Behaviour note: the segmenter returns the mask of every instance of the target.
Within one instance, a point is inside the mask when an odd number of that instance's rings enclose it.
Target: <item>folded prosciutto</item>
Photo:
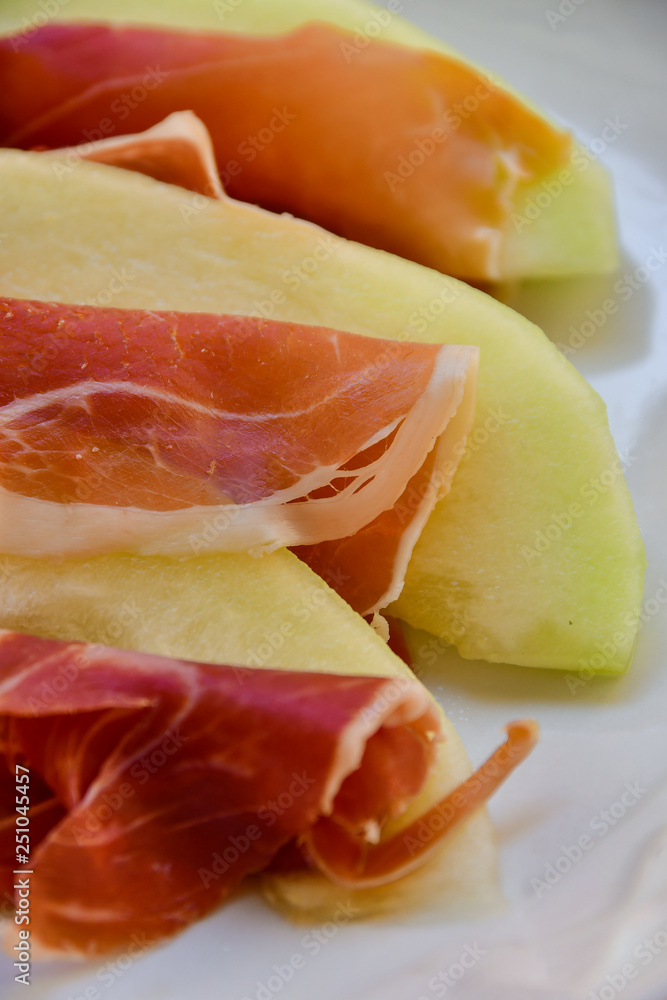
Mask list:
[[[413,824],[387,840],[382,838],[384,823],[401,815],[428,779],[440,730],[439,712],[423,687],[415,680],[212,666],[81,643],[67,643],[0,631],[0,889],[11,892],[18,863],[29,871],[32,939],[50,951],[90,957],[124,947],[140,932],[152,943],[177,932],[221,904],[246,876],[263,871],[281,852],[281,864],[319,869],[334,881],[353,887],[383,884],[402,876],[424,861],[444,837],[486,799],[531,749],[537,736],[534,722],[517,722],[508,727],[509,738],[480,770],[419,820],[438,833],[429,839],[411,837]],[[31,826],[29,867],[15,843],[16,773],[28,774]]]
[[[196,193],[219,199],[224,196],[209,132],[201,120],[189,111],[172,113],[161,122],[142,133],[109,137],[71,147],[47,151],[63,162],[54,166],[54,172],[59,177],[68,172],[82,160],[105,164],[142,173],[157,180],[186,188]]]
[[[313,221],[333,232],[462,277],[497,280],[501,277],[501,251],[517,188],[567,164],[572,145],[571,136],[553,126],[478,71],[454,58],[366,37],[362,48],[353,35],[327,24],[309,24],[283,36],[261,37],[236,34],[73,23],[43,26],[20,39],[0,39],[0,91],[6,102],[0,113],[0,143],[28,149],[44,145],[55,148],[149,128],[173,112],[192,110],[209,128],[225,190],[233,197]]]
[[[346,333],[250,317],[168,313],[0,299],[0,552],[34,557],[79,556],[118,551],[178,556],[209,551],[263,551],[293,545],[364,614],[384,606],[399,593],[412,549],[434,503],[449,487],[473,417],[477,348],[390,342]]]

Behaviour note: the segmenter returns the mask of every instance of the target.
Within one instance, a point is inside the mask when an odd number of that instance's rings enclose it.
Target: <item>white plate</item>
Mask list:
[[[543,736],[537,752],[494,798],[490,808],[498,831],[508,909],[502,916],[476,924],[407,923],[363,924],[321,928],[323,943],[317,953],[306,928],[293,928],[255,898],[243,898],[128,967],[34,965],[30,990],[14,985],[11,959],[0,962],[0,991],[3,998],[28,996],[33,1000],[274,1000],[427,1000],[450,995],[471,1000],[608,1000],[665,1000],[667,971],[667,676],[662,652],[667,646],[667,605],[659,603],[661,581],[667,578],[667,261],[629,296],[613,288],[619,277],[537,284],[512,295],[511,304],[539,322],[561,344],[610,296],[618,300],[619,310],[570,358],[606,400],[613,433],[623,456],[649,558],[643,625],[633,666],[623,680],[593,680],[572,691],[563,674],[466,662],[449,653],[438,670],[424,675],[457,726],[474,761],[479,763],[496,743],[506,720],[526,714],[540,720]],[[503,76],[575,130],[584,143],[599,138],[608,118],[622,123],[618,136],[600,155],[614,176],[624,257],[623,275],[643,266],[653,249],[667,248],[667,140],[664,105],[667,88],[667,4],[639,0],[403,0],[403,14]],[[294,954],[303,956],[303,966],[288,979],[285,970]],[[588,848],[577,861],[574,846],[585,835]]]

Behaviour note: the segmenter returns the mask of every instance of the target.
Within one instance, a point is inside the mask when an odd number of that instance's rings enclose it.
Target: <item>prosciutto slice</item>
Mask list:
[[[53,952],[94,956],[127,946],[139,932],[152,943],[175,933],[221,904],[246,876],[264,870],[278,853],[315,866],[343,884],[376,884],[400,877],[426,857],[423,845],[413,849],[402,833],[375,845],[387,820],[400,817],[429,776],[440,731],[439,712],[418,681],[205,665],[81,643],[66,643],[0,631],[0,747],[4,789],[11,781],[17,763],[28,770],[36,813],[47,803],[51,823],[33,826],[30,858],[31,930],[34,941]],[[536,727],[530,722],[509,726],[510,739],[477,774],[443,802],[448,830],[470,814],[526,754],[536,739]],[[5,892],[15,883],[13,804],[8,796],[0,821],[0,854]]]
[[[193,110],[210,130],[224,187],[230,196],[276,211],[289,211],[339,234],[459,276],[499,280],[502,243],[518,184],[539,179],[568,161],[572,137],[554,127],[475,69],[444,55],[366,38],[362,48],[353,36],[326,24],[310,24],[283,36],[265,37],[86,24],[62,24],[42,26],[16,45],[11,38],[0,41],[0,91],[6,98],[0,121],[0,143],[22,147],[72,145],[125,132],[142,132],[175,111]]]
[[[447,488],[473,416],[477,348],[390,342],[324,329],[253,318],[108,309],[0,299],[0,552],[43,558],[44,556],[84,556],[119,551],[184,556],[205,551],[256,551],[299,545],[308,558],[309,546],[346,538],[344,573],[336,551],[311,550],[317,570],[350,589],[355,605],[363,613],[383,605],[400,591],[410,553],[427,515]],[[354,534],[367,529],[376,533],[374,561],[367,567],[368,534],[358,534],[358,561],[353,567]],[[360,571],[369,577],[363,587],[353,582]]]
[[[163,182],[177,185],[197,193],[221,200],[224,196],[209,132],[201,121],[190,111],[173,113],[153,127],[141,133],[107,138],[76,146],[49,151],[57,160],[54,164],[54,172],[59,176],[73,168],[81,160],[101,163],[141,173]]]

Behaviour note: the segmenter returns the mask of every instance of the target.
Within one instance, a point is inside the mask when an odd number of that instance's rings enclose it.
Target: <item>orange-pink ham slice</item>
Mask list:
[[[262,551],[284,546],[311,546],[353,536],[388,511],[391,522],[385,549],[378,543],[373,590],[365,589],[357,609],[365,613],[400,592],[407,561],[422,524],[451,477],[472,419],[477,358],[477,348],[390,342],[324,329],[247,317],[152,312],[0,299],[0,551],[25,556],[83,556],[118,550],[179,556],[207,551]],[[401,497],[414,479],[424,480],[417,504],[407,505]],[[335,551],[328,567],[320,558],[318,568],[335,583],[338,572]],[[360,534],[358,572],[366,574],[366,542]]]
[[[224,198],[210,135],[204,124],[191,111],[174,112],[156,125],[141,133],[111,137],[76,146],[48,151],[58,159],[54,165],[56,175],[61,176],[82,160],[101,163],[141,173],[163,182],[173,184],[216,199]]]
[[[314,221],[335,233],[476,281],[500,278],[500,251],[519,183],[536,181],[568,162],[573,140],[475,69],[452,57],[368,38],[360,49],[353,36],[327,24],[311,24],[285,35],[263,37],[109,25],[63,24],[41,27],[16,46],[11,38],[0,40],[0,91],[6,98],[0,117],[0,143],[28,148],[44,144],[54,148],[147,129],[175,111],[191,110],[203,120],[211,134],[223,185],[229,196]]]
[[[0,787],[3,811],[0,815],[0,889],[11,892],[16,864],[14,830],[6,821],[14,813],[13,780],[16,764],[29,768],[33,802],[52,802],[51,822],[34,828],[30,859],[31,941],[53,952],[91,957],[125,947],[139,934],[152,944],[181,930],[222,903],[246,876],[263,870],[290,844],[299,865],[309,862],[342,883],[363,882],[363,866],[355,850],[372,859],[382,850],[381,864],[371,863],[373,884],[390,881],[406,872],[406,840],[401,836],[372,847],[387,820],[401,815],[423,786],[434,760],[435,742],[441,737],[439,715],[425,689],[417,681],[206,665],[80,643],[67,643],[0,631]],[[479,788],[470,799],[469,782],[461,786],[462,806],[448,796],[449,829],[481,803],[526,753],[536,736],[534,724],[518,724],[522,753],[516,752],[516,738],[490,778],[482,769],[476,777]]]

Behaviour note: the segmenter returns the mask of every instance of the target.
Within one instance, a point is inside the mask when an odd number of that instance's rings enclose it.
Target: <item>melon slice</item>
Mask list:
[[[633,508],[600,398],[534,325],[488,296],[460,282],[398,258],[336,238],[314,226],[230,200],[214,201],[136,174],[96,164],[81,163],[64,176],[55,176],[54,163],[40,154],[4,151],[0,153],[0,217],[6,234],[0,245],[0,295],[143,308],[254,314],[389,338],[476,345],[481,348],[476,421],[449,496],[437,505],[416,548],[394,614],[457,645],[464,657],[569,670],[582,664],[614,674],[627,667],[633,647],[643,583],[644,557]],[[49,363],[40,353],[29,364]]]
[[[414,677],[405,665],[361,618],[297,557],[284,550],[257,558],[243,554],[209,556],[181,561],[166,558],[122,555],[59,562],[0,557],[0,626],[46,637],[88,641],[181,658],[239,664],[239,680],[243,682],[243,667],[267,667],[397,677]],[[499,902],[494,833],[485,810],[480,810],[444,843],[441,851],[422,869],[387,887],[358,890],[339,887],[312,873],[267,876],[261,883],[270,901],[295,917],[329,919],[346,900],[357,907],[357,915],[420,908],[436,901],[442,913],[487,909]],[[443,716],[445,741],[439,745],[437,763],[424,789],[403,817],[386,828],[386,837],[392,837],[471,773],[464,749],[450,722]],[[47,703],[58,695],[46,685],[39,697]]]
[[[465,269],[452,272],[479,279],[507,280],[523,277],[543,277],[613,270],[618,260],[611,189],[607,172],[575,143],[568,164],[556,163],[547,174],[512,183],[505,214],[487,269],[479,270],[479,262],[449,259],[441,247],[435,255],[445,270],[465,265]],[[234,31],[262,34],[287,32],[310,20],[327,21],[354,33],[341,41],[348,64],[359,62],[371,40],[380,39],[414,48],[429,49],[462,59],[455,51],[396,15],[361,0],[292,0],[278,5],[270,0],[246,0],[238,4],[224,0],[140,0],[136,3],[125,0],[70,0],[56,11],[56,20],[97,19],[159,24],[194,29]],[[29,0],[7,0],[0,15],[0,30],[22,32],[14,43],[19,50],[48,18],[35,15]],[[400,240],[391,241],[392,232],[380,218],[374,226],[361,227],[357,235],[395,250]],[[530,102],[493,77],[493,89],[519,97],[524,108],[535,111]],[[419,260],[433,253],[426,239]],[[414,181],[408,177],[407,188]]]

